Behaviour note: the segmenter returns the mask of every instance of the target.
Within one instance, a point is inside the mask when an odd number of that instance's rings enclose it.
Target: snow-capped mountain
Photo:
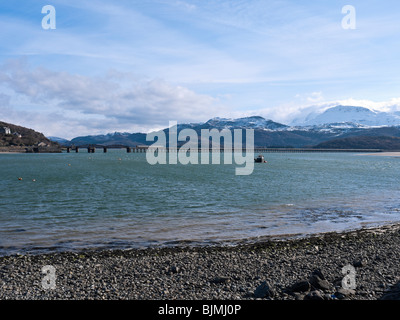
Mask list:
[[[256,146],[280,146],[303,147],[314,146],[325,141],[341,138],[365,136],[377,137],[382,136],[400,137],[400,112],[383,112],[361,107],[339,105],[326,107],[317,111],[311,108],[297,118],[290,126],[272,121],[259,116],[244,117],[236,119],[224,118],[213,118],[205,122],[197,123],[178,123],[177,132],[187,128],[193,129],[200,135],[202,129],[254,129],[254,140]],[[119,145],[134,146],[144,144],[151,144],[146,138],[146,133],[125,133],[116,132],[111,134],[80,137],[72,139],[68,144],[81,145],[91,144],[108,145]],[[162,129],[168,134],[169,128]]]
[[[395,112],[391,113],[373,110],[364,107],[346,106],[339,105],[322,111],[312,112],[301,119],[297,119],[291,123],[297,126],[319,126],[329,124],[334,124],[338,125],[342,124],[345,126],[370,127],[393,126],[400,126],[400,116],[399,112]]]
[[[279,123],[275,122],[271,120],[267,120],[260,116],[252,116],[250,117],[245,117],[236,119],[222,118],[217,117],[209,120],[204,125],[211,127],[221,130],[222,129],[248,129],[271,130],[278,130],[283,129],[289,126]]]

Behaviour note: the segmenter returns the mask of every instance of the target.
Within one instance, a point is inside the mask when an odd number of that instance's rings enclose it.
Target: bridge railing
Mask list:
[[[68,154],[72,151],[79,152],[80,149],[87,149],[87,153],[94,153],[98,149],[102,149],[104,153],[107,153],[108,149],[126,149],[127,153],[141,153],[146,152],[149,150],[161,152],[179,152],[180,148],[176,148],[148,146],[138,146],[134,147],[122,145],[112,145],[108,146],[100,145],[84,145],[80,146],[65,147],[64,149]],[[334,149],[312,148],[279,148],[257,147],[252,148],[242,148],[242,152],[249,152],[282,153],[288,153],[323,152],[362,152],[366,153],[373,152],[382,152],[382,149]],[[208,152],[225,152],[224,148],[209,148]],[[205,151],[201,148],[198,148],[198,152]],[[233,150],[229,149],[229,153]],[[195,151],[192,148],[191,151]]]

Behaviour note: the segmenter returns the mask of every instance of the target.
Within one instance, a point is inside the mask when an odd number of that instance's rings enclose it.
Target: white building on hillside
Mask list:
[[[11,134],[11,131],[9,127],[0,127],[0,133],[7,134]]]

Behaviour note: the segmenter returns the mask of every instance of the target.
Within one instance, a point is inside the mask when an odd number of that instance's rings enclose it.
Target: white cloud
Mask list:
[[[380,110],[397,110],[399,102],[396,98],[383,102],[375,102],[383,97],[394,96],[399,80],[398,60],[400,46],[396,36],[399,30],[397,3],[392,1],[391,6],[377,6],[368,1],[357,4],[357,29],[352,32],[341,29],[341,5],[330,2],[301,3],[290,0],[246,0],[228,1],[158,0],[135,3],[128,2],[56,0],[57,30],[46,32],[40,28],[40,21],[43,16],[33,3],[24,0],[16,10],[0,12],[0,46],[3,58],[29,56],[30,63],[43,67],[35,68],[19,60],[0,66],[0,103],[11,111],[20,112],[14,122],[23,120],[57,135],[57,122],[60,135],[71,135],[64,124],[74,125],[77,134],[115,131],[145,131],[167,125],[169,119],[180,122],[203,121],[215,116],[238,117],[248,114],[255,114],[285,123],[304,113],[306,109],[318,109],[333,103],[352,104],[361,103]],[[367,100],[332,100],[352,96]],[[114,71],[106,73],[111,66]]]
[[[309,103],[315,103],[320,102],[324,100],[322,92],[313,92],[306,98]]]
[[[52,123],[65,122],[81,123],[86,121],[87,129],[98,129],[99,122],[103,131],[121,129],[125,131],[135,131],[167,126],[169,120],[175,120],[179,122],[193,122],[204,121],[225,109],[219,99],[203,94],[199,94],[182,86],[173,85],[161,79],[147,79],[137,78],[132,75],[113,72],[103,76],[92,77],[64,72],[53,71],[42,67],[38,68],[31,68],[27,63],[20,60],[15,60],[2,66],[0,70],[0,84],[15,93],[10,105],[18,109],[19,106],[13,104],[13,101],[25,99],[31,106],[31,112],[43,113],[32,119],[46,118],[46,113],[60,114],[67,115],[67,118],[54,117]],[[85,131],[80,123],[76,133]],[[50,135],[58,135],[54,130],[48,130]]]

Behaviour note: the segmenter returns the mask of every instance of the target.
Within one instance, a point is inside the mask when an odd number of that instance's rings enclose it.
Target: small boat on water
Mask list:
[[[261,155],[257,155],[259,156],[253,160],[257,163],[267,163],[267,162],[264,158],[264,156],[260,154]]]

